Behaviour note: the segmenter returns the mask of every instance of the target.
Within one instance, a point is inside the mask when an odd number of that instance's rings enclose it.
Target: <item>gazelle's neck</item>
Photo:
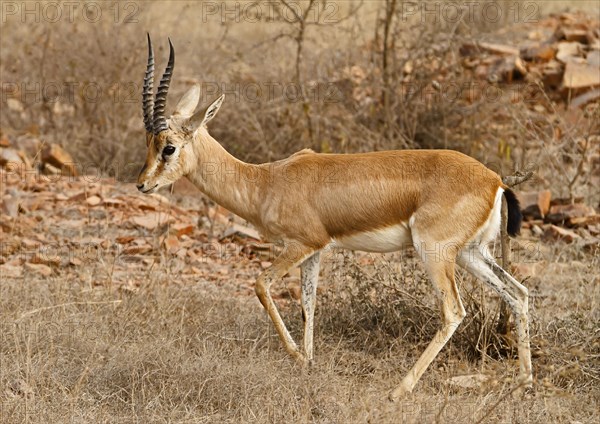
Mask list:
[[[209,134],[203,127],[197,132],[193,145],[197,162],[191,166],[192,171],[186,175],[189,180],[214,201],[239,216],[251,222],[255,222],[258,217],[258,212],[257,208],[260,203],[261,172],[257,166],[239,160],[230,154],[213,138]]]

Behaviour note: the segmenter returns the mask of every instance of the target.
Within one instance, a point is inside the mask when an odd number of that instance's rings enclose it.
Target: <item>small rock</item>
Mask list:
[[[550,225],[544,233],[544,238],[547,240],[559,240],[563,241],[567,243],[571,243],[577,240],[581,239],[581,237],[573,231],[553,225]]]
[[[546,220],[554,224],[569,223],[569,219],[586,217],[595,215],[594,209],[581,203],[577,203],[573,204],[564,204],[566,205],[559,204],[551,206],[548,214]]]
[[[50,164],[61,170],[70,176],[77,176],[78,174],[74,161],[71,155],[67,152],[60,146],[56,144],[48,144],[43,148],[42,153],[42,161]]]
[[[26,263],[25,267],[28,271],[36,273],[41,275],[45,277],[48,277],[52,275],[52,270],[49,266],[42,264]]]
[[[543,218],[548,212],[550,208],[551,193],[548,189],[543,191],[523,192],[518,192],[517,195],[523,213],[527,218],[539,219]]]
[[[565,64],[570,61],[582,56],[583,47],[580,43],[574,42],[560,42],[557,47],[556,59]]]
[[[600,51],[590,51],[588,54],[586,59],[589,65],[593,66],[600,67]]]
[[[9,110],[16,112],[23,112],[24,110],[23,103],[17,99],[13,98],[9,98],[8,100],[7,98],[7,105]]]
[[[2,213],[12,217],[17,217],[19,210],[19,204],[18,200],[14,198],[10,195],[5,195],[0,206],[0,210]]]
[[[465,388],[477,388],[488,382],[490,379],[490,377],[483,374],[474,374],[470,375],[466,375],[453,377],[446,380],[446,383],[455,386]]]
[[[586,43],[588,42],[587,31],[583,29],[573,28],[566,28],[562,27],[557,32],[557,39],[564,39],[568,41]]]
[[[545,86],[552,88],[557,88],[562,82],[564,71],[563,66],[560,62],[555,60],[551,60],[550,62],[546,63],[542,69],[542,80]]]
[[[96,206],[102,203],[102,199],[99,197],[95,195],[91,196],[86,199],[86,203],[90,206]]]
[[[6,166],[9,164],[23,164],[23,160],[16,150],[9,148],[0,148],[0,166]]]
[[[4,265],[0,265],[0,276],[2,276],[2,278],[17,278],[21,276],[22,274],[22,268],[23,267],[6,264],[2,264]]]
[[[593,87],[600,85],[600,72],[597,66],[594,66],[587,63],[579,63],[572,61],[566,63],[565,72],[563,78],[563,87],[567,89],[573,89]]]

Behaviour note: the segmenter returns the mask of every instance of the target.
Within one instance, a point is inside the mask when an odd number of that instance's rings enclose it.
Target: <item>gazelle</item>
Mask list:
[[[499,232],[501,200],[505,196],[508,206],[508,233],[514,236],[520,229],[521,215],[517,198],[502,182],[500,177],[479,162],[461,153],[447,150],[416,150],[377,152],[360,154],[319,154],[307,149],[280,161],[258,165],[245,163],[230,155],[208,132],[206,125],[217,113],[224,99],[222,95],[206,108],[195,112],[200,96],[200,87],[194,86],[181,98],[169,120],[164,115],[167,94],[173,72],[175,55],[170,39],[169,61],[153,102],[154,54],[148,34],[148,60],[143,89],[143,112],[148,151],[146,162],[139,175],[137,187],[142,193],[151,193],[185,176],[214,201],[253,224],[266,239],[283,245],[282,253],[258,278],[255,286],[256,294],[270,317],[287,352],[304,365],[313,360],[313,325],[321,250],[329,246],[374,252],[389,252],[412,246],[421,258],[441,301],[443,325],[399,386],[390,393],[391,400],[411,391],[426,369],[450,338],[466,314],[455,281],[455,263],[459,265],[495,290],[509,305],[516,321],[521,382],[527,385],[533,383],[528,328],[528,290],[496,264],[487,247]],[[271,284],[281,278],[294,266],[301,267],[301,299],[304,323],[303,348],[299,348],[288,331],[269,292]]]

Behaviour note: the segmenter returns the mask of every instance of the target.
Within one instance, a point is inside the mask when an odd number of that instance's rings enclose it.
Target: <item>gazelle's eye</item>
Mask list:
[[[171,145],[166,145],[162,152],[163,159],[164,158],[171,155],[175,152],[176,148],[175,147]]]

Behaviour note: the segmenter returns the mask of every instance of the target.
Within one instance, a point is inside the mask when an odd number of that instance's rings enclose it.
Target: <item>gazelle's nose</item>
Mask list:
[[[143,191],[144,185],[145,184],[137,184],[136,186],[139,191]]]

